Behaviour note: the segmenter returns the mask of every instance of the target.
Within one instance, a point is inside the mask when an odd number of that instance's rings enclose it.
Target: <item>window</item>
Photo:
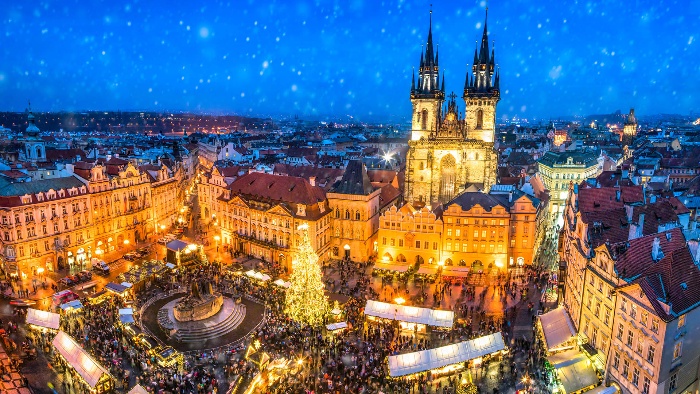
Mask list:
[[[639,380],[639,370],[635,367],[633,370],[632,380],[631,381],[634,386],[638,386]]]
[[[592,296],[589,294],[587,298],[587,307],[589,310],[592,309]]]
[[[651,345],[649,345],[647,355],[647,360],[648,362],[653,364],[655,352],[655,348]]]
[[[621,305],[621,309],[623,312],[627,312],[627,300],[623,298],[622,301]]]
[[[650,386],[650,382],[649,378],[645,376],[643,382],[644,382],[643,384],[642,393],[645,394],[649,394]]]
[[[629,366],[630,364],[628,359],[624,359],[623,361],[623,365],[622,374],[627,380],[629,373]]]
[[[637,311],[637,305],[632,305],[631,308],[630,312],[630,316],[632,319],[636,319]]]
[[[651,331],[655,333],[658,333],[659,325],[658,320],[654,319],[653,319],[651,323]]]
[[[455,236],[460,237],[461,235],[461,231],[460,229],[456,229],[455,232]]]
[[[648,318],[648,312],[644,311],[641,314],[640,323],[644,326],[646,326]]]
[[[479,236],[479,232],[478,230],[474,230],[474,238],[478,238]]]
[[[395,240],[396,239],[392,238],[390,240],[390,246],[395,246]]]
[[[674,345],[673,358],[674,361],[682,356],[682,340]]]
[[[49,251],[50,249],[49,241],[45,240],[47,241],[44,241],[45,251]]]
[[[451,250],[452,248],[452,244],[451,242],[447,242],[446,245],[446,250]]]
[[[672,374],[669,380],[669,391],[677,388],[677,373],[673,373],[675,374]]]
[[[463,243],[462,246],[462,252],[468,252],[468,245],[467,243]]]
[[[522,242],[522,247],[525,248],[528,246],[528,241],[527,239],[523,239]]]
[[[398,242],[399,247],[403,247],[404,245],[403,239],[399,239]]]
[[[628,347],[632,347],[632,345],[634,338],[634,333],[630,330],[628,330],[627,340],[626,343]]]
[[[620,353],[616,351],[615,351],[612,364],[613,368],[617,370],[619,366]]]
[[[437,250],[438,249],[438,245],[437,242],[433,242],[433,250]],[[426,247],[427,249],[427,246]]]
[[[604,323],[606,326],[609,325],[610,320],[611,316],[611,310],[606,307],[604,319]]]
[[[481,235],[482,238],[486,238],[487,235],[487,231],[486,230],[482,230]]]
[[[686,315],[681,315],[678,319],[678,329],[680,329],[684,327],[686,318],[685,320]]]
[[[510,247],[513,248],[515,247],[515,244],[516,240],[515,239],[511,239],[510,242]]]
[[[429,247],[429,243],[430,242],[426,241],[424,243],[424,249],[428,249]]]
[[[382,240],[382,244],[384,245],[388,244],[387,243],[386,237],[383,237]],[[418,246],[419,248],[418,244],[419,246],[419,241],[416,241],[417,248]]]
[[[643,343],[641,339],[641,337],[639,341],[637,341],[636,349],[637,355],[638,353],[641,357],[643,350]]]
[[[453,229],[449,228],[447,230],[447,236],[450,236],[451,238],[452,234],[452,230]]]

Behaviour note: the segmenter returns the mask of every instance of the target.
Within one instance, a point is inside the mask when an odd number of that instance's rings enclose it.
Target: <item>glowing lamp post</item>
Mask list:
[[[220,239],[221,239],[219,235],[215,235],[214,238],[214,239],[216,243],[216,251],[218,254],[219,250],[219,243]]]

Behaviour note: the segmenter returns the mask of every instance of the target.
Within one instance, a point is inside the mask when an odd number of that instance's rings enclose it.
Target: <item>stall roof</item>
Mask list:
[[[467,341],[432,349],[398,355],[390,356],[388,361],[390,376],[395,377],[413,374],[431,370],[467,361],[493,353],[504,349],[505,347],[502,335],[500,332],[492,334]]]
[[[248,276],[262,281],[265,282],[271,279],[270,276],[254,270],[250,270],[245,273]]]
[[[329,324],[325,327],[330,331],[332,331],[345,328],[347,327],[347,323],[345,322],[340,322],[336,323]]]
[[[147,390],[142,387],[142,386],[138,384],[132,388],[127,394],[149,394]]]
[[[84,290],[88,289],[97,285],[97,281],[90,281],[75,287],[75,290]]]
[[[53,329],[58,331],[60,324],[60,314],[29,308],[28,307],[26,317],[26,323],[41,327]]]
[[[175,268],[176,266],[174,264],[170,263],[167,263],[165,264],[166,268],[171,269]]]
[[[394,264],[390,264],[382,262],[376,262],[373,268],[376,269],[384,270],[401,272],[405,272],[407,271],[409,267],[408,265]]]
[[[463,267],[445,266],[442,271],[442,275],[444,276],[459,277],[468,277],[469,273],[469,268],[467,267]]]
[[[133,287],[133,284],[129,282],[122,282],[121,285],[127,288],[129,288]]]
[[[445,327],[452,327],[454,319],[454,312],[446,310],[439,310],[394,304],[386,303],[372,300],[368,300],[366,304],[364,314],[387,319],[396,320],[412,323],[426,324],[430,326]]]
[[[121,315],[120,314],[119,319],[122,324],[131,324],[135,323],[135,321],[133,315],[129,314],[125,315]]]
[[[288,288],[292,285],[291,284],[290,282],[287,282],[281,279],[278,279],[273,282],[273,283],[281,287]]]
[[[547,349],[553,349],[565,343],[575,336],[576,332],[568,314],[563,306],[560,306],[555,309],[539,316],[540,322],[546,343]]]
[[[588,387],[599,383],[598,377],[586,356],[576,349],[572,349],[547,357],[548,360],[556,370],[561,384],[564,388],[564,392],[568,393],[577,392]]]
[[[133,315],[133,308],[120,308],[119,311],[119,315]]]
[[[83,304],[79,300],[75,300],[67,303],[61,304],[60,307],[63,310],[75,309],[79,309],[83,308]]]
[[[166,246],[167,249],[172,251],[179,252],[182,250],[187,248],[189,244],[186,242],[182,241],[178,239],[176,239],[167,243]]]
[[[52,342],[52,343],[57,350],[85,381],[91,388],[95,388],[96,384],[106,375],[111,378],[109,371],[97,362],[80,346],[67,334],[60,330]]]
[[[424,274],[433,275],[437,274],[438,271],[437,268],[433,267],[426,266],[422,266],[418,269],[417,273],[420,274]]]
[[[106,290],[119,294],[121,294],[127,290],[128,290],[128,288],[120,284],[112,282],[111,282],[104,286]]]

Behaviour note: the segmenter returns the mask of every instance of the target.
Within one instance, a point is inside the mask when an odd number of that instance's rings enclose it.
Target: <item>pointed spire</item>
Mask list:
[[[435,59],[433,53],[432,26],[432,4],[431,6],[430,13],[429,30],[426,49],[426,58],[425,60],[428,66],[433,66],[435,63]]]
[[[492,43],[491,59],[491,64],[492,66],[495,65],[495,39]]]
[[[442,80],[441,87],[441,91],[442,91],[444,95],[445,91],[445,78],[444,73],[443,71]]]
[[[479,60],[478,59],[478,52],[476,46],[475,49],[474,56],[473,65],[476,65],[477,64]],[[478,44],[477,45],[478,47]]]
[[[500,79],[500,67],[498,67],[497,70],[495,78],[494,88],[499,89]]]
[[[423,48],[421,48],[421,52],[420,65],[420,71],[423,71],[424,65],[424,59],[423,52]]]
[[[412,72],[412,79],[411,88],[411,92],[412,94],[415,90],[415,69],[413,69]]]
[[[435,59],[435,65],[436,67],[439,66],[439,44],[437,44]]]
[[[481,47],[479,53],[479,58],[482,64],[489,64],[488,43],[488,33],[487,26],[488,10],[488,6],[486,9],[486,14],[484,24],[484,28],[482,38]]]

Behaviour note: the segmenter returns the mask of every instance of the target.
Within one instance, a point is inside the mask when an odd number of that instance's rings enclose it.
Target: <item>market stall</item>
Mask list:
[[[132,388],[127,394],[149,394],[148,391],[139,384],[138,384]]]
[[[550,354],[565,350],[572,349],[577,345],[576,334],[573,324],[568,314],[562,305],[553,310],[538,316],[538,321],[537,326],[544,339],[546,351]]]
[[[250,271],[245,272],[245,275],[251,278],[256,279],[260,281],[265,282],[269,281],[271,279],[269,275],[253,270],[248,270]]]
[[[126,287],[120,284],[112,282],[110,282],[105,285],[104,289],[120,296],[125,296],[127,292],[129,289]]]
[[[119,319],[122,324],[133,324],[135,321],[133,315],[133,309],[131,308],[122,308],[120,309],[119,310]]]
[[[83,304],[79,300],[75,300],[60,305],[60,310],[65,313],[77,311],[83,308]]]
[[[278,279],[273,282],[273,283],[278,286],[285,288],[289,288],[291,285],[291,283],[283,280],[282,279]]]
[[[326,325],[326,327],[328,331],[334,333],[338,331],[346,329],[348,327],[347,322],[336,322],[338,323],[334,323]]]
[[[152,282],[165,272],[176,267],[170,263],[165,264],[159,260],[145,260],[139,265],[132,266],[129,270],[118,276],[118,278],[123,286],[131,288],[136,292],[140,291],[144,288],[149,286]],[[167,265],[170,264],[171,268]]]
[[[386,303],[372,300],[368,300],[365,307],[364,313],[371,320],[378,318],[399,321],[402,329],[412,330],[420,332],[424,332],[427,326],[442,328],[452,328],[454,320],[454,311],[440,310],[395,304]]]
[[[428,371],[435,375],[452,373],[462,368],[464,362],[479,359],[485,356],[505,350],[505,346],[501,332],[493,334],[437,348],[404,354],[389,356],[389,376],[394,377],[408,376]]]
[[[547,357],[547,361],[549,362],[556,372],[556,377],[554,380],[554,385],[558,392],[565,393],[574,393],[587,391],[597,386],[600,381],[590,362],[586,356],[576,349],[571,349]]]
[[[56,350],[58,355],[64,359],[66,365],[74,370],[81,379],[89,393],[99,394],[111,392],[114,387],[114,379],[107,369],[96,361],[77,343],[65,332],[59,331],[52,343]],[[77,391],[80,388],[75,387]]]
[[[26,323],[41,329],[45,329],[58,330],[60,325],[60,315],[56,313],[39,310],[28,307],[26,317]]]
[[[398,272],[402,272],[402,273],[407,271],[409,267],[408,265],[396,264],[391,264],[383,262],[376,262],[373,268],[375,270],[394,271]]]

